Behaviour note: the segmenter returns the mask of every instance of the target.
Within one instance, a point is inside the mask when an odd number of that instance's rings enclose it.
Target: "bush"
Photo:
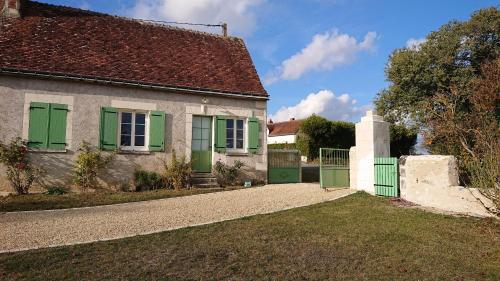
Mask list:
[[[165,160],[164,165],[164,177],[166,186],[171,186],[177,190],[184,188],[190,187],[191,183],[191,174],[192,176],[191,162],[186,160],[184,156],[178,160],[175,150],[173,150],[171,159],[170,164],[167,164]]]
[[[238,178],[238,174],[240,169],[244,166],[244,163],[238,160],[236,160],[232,166],[226,164],[219,160],[218,160],[214,166],[213,168],[213,172],[217,180],[218,184],[222,187],[230,186],[232,185],[236,185],[236,182]]]
[[[96,150],[91,147],[90,144],[84,141],[79,149],[80,152],[76,160],[76,165],[73,171],[75,183],[79,186],[85,189],[98,186],[97,179],[98,175],[114,158],[115,154],[113,153],[109,154],[105,156],[100,150]]]
[[[282,149],[293,150],[297,149],[295,143],[276,143],[274,144],[268,144],[268,149]]]
[[[165,182],[162,176],[159,174],[153,171],[140,170],[136,170],[134,173],[134,182],[135,190],[138,191],[154,190],[157,189],[165,188]]]
[[[28,155],[27,142],[20,139],[21,138],[16,138],[7,145],[0,142],[0,162],[6,166],[7,177],[16,193],[19,194],[28,194],[34,182],[38,182],[41,178],[42,174],[42,170],[40,168],[36,167],[29,162]]]
[[[67,189],[63,187],[57,186],[51,186],[47,188],[45,194],[48,195],[62,195],[68,193]]]

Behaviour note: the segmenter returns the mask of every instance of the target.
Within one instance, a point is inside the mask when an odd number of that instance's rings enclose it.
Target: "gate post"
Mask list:
[[[363,190],[371,194],[375,194],[374,182],[374,161],[375,157],[390,157],[390,146],[389,123],[384,121],[382,117],[375,114],[371,111],[367,111],[365,116],[361,118],[361,121],[355,124],[355,135],[356,143],[355,154],[356,154],[353,173],[356,175],[356,183],[354,183],[354,187],[359,190]]]

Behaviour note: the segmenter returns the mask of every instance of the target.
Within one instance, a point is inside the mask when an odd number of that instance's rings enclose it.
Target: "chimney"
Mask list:
[[[269,119],[268,123],[271,124],[273,124],[274,123],[272,119]]]
[[[0,0],[1,10],[1,16],[3,17],[12,18],[16,18],[20,17],[20,7],[21,5],[20,0]]]
[[[223,36],[226,37],[228,36],[228,32],[227,23],[223,23],[221,24],[222,28]]]

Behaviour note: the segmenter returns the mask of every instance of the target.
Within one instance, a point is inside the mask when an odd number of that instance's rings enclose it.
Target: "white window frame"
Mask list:
[[[227,117],[226,120],[233,120],[233,148],[227,148],[227,137],[228,139],[227,132],[227,126],[226,129],[226,150],[230,152],[246,152],[247,150],[247,142],[248,144],[247,137],[247,122],[246,118],[238,117]],[[236,138],[237,134],[236,123],[237,120],[241,120],[243,123],[243,147],[241,148],[236,148],[236,143],[237,139]]]
[[[118,145],[120,150],[129,151],[149,151],[149,134],[150,124],[149,115],[150,117],[149,111],[138,110],[126,109],[119,109],[118,128],[118,137],[117,135]],[[131,146],[121,146],[121,137],[122,113],[132,113],[131,136]],[[144,146],[134,146],[135,138],[135,117],[137,113],[141,114],[145,114],[145,135]]]

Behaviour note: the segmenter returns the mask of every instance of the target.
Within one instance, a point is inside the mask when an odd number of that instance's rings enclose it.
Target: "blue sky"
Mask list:
[[[384,1],[368,0],[287,0],[134,0],[38,0],[44,2],[82,8],[129,17],[202,23],[228,22],[230,34],[244,38],[260,76],[271,98],[268,107],[269,115],[276,120],[285,120],[292,117],[303,118],[313,113],[319,114],[331,119],[357,121],[362,113],[372,106],[372,102],[377,93],[387,85],[384,74],[384,69],[390,54],[394,49],[405,47],[410,39],[421,40],[431,31],[452,20],[467,20],[472,12],[481,8],[498,5],[498,1],[480,0],[424,0],[416,1],[388,0]],[[211,28],[212,33],[220,31]]]

